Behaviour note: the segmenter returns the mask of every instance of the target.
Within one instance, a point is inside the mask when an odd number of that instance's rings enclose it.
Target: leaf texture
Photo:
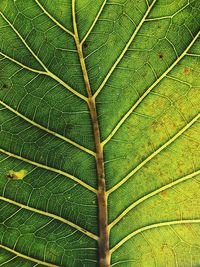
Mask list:
[[[98,0],[94,1],[88,0],[0,0],[0,103],[1,107],[0,204],[0,266],[16,267],[51,266],[76,267],[114,266],[125,267],[196,267],[200,265],[200,249],[199,245],[200,233],[200,141],[199,137],[200,101],[200,46],[199,42],[200,2],[196,0]],[[109,262],[101,263],[100,243],[101,237],[101,208],[104,202],[98,201],[103,189],[105,204],[105,229],[109,239]],[[105,174],[105,188],[100,186]]]

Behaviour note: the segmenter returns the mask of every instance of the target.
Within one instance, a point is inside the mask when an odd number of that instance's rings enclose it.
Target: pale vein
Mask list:
[[[192,46],[199,36],[200,31],[194,38],[187,48],[184,51],[170,67],[154,82],[145,92],[136,102],[122,118],[117,124],[112,131],[108,136],[102,143],[102,147],[103,146],[111,140],[111,139],[123,124],[126,120],[138,106],[143,100],[154,88],[156,86],[163,80],[166,76],[179,62],[186,54],[188,51]]]
[[[41,168],[44,169],[57,173],[69,178],[82,186],[87,189],[95,193],[97,193],[97,190],[89,185],[82,181],[76,177],[68,173],[52,167],[50,167],[34,161],[9,152],[3,149],[0,149],[0,153],[1,152],[9,156],[20,160],[28,163]]]
[[[110,230],[119,222],[132,210],[137,206],[142,203],[149,199],[150,198],[160,193],[177,185],[195,177],[196,176],[200,174],[200,170],[199,170],[190,174],[168,184],[159,188],[160,189],[155,190],[144,196],[139,199],[133,203],[127,208],[108,226],[109,230]]]
[[[124,238],[110,250],[111,252],[111,254],[117,250],[119,248],[126,242],[133,237],[148,230],[162,227],[167,226],[179,225],[186,224],[191,224],[200,223],[200,219],[190,219],[186,220],[179,220],[163,222],[150,225],[145,226],[136,230],[130,234],[128,235]]]
[[[53,267],[58,267],[58,265],[55,265],[50,263],[44,262],[42,261],[31,257],[23,254],[14,250],[10,248],[0,244],[0,248],[4,249],[14,254],[18,257],[24,258],[25,259],[36,263],[39,264],[46,266]]]
[[[171,144],[178,138],[187,130],[200,118],[200,114],[199,114],[196,116],[186,125],[177,133],[170,139],[159,148],[155,151],[141,163],[135,168],[124,178],[118,183],[109,190],[107,192],[108,195],[115,191],[116,190],[121,186],[128,180],[137,172],[146,164],[151,160],[163,150],[165,149]]]
[[[117,66],[121,61],[127,51],[134,39],[137,35],[137,34],[145,21],[146,18],[150,12],[154,5],[157,0],[154,0],[151,5],[147,8],[147,10],[144,15],[142,19],[136,28],[134,32],[124,48],[122,52],[111,68],[101,84],[97,90],[94,95],[94,98],[96,98],[98,94],[99,94],[110,77]]]
[[[98,240],[98,237],[92,233],[81,227],[68,220],[65,219],[57,215],[44,211],[28,206],[12,200],[5,197],[0,196],[0,200],[2,200],[9,203],[19,207],[30,211],[33,212],[43,215],[47,217],[49,217],[59,221],[65,224],[66,224],[91,238],[95,240]]]
[[[44,69],[45,70],[45,74],[50,77],[57,81],[57,82],[61,84],[72,93],[82,99],[87,102],[87,98],[81,94],[79,93],[67,84],[53,73],[49,71],[47,67],[45,65],[34,52],[27,43],[21,35],[9,20],[4,16],[2,12],[0,12],[1,15],[8,24],[12,29],[15,33],[20,39],[25,46],[32,55],[39,63]]]
[[[74,37],[74,33],[69,30],[56,20],[44,7],[39,1],[40,0],[35,0],[35,1],[42,11],[46,14],[49,19],[50,19],[59,27],[64,31]]]
[[[96,24],[99,18],[103,11],[106,4],[107,0],[104,0],[104,1],[101,6],[98,13],[97,14],[92,24],[87,32],[81,42],[81,45],[84,43],[92,31]]]
[[[61,139],[66,142],[71,144],[72,145],[85,152],[93,156],[97,155],[96,154],[96,153],[90,150],[83,146],[82,146],[66,137],[61,135],[60,134],[53,131],[39,124],[34,121],[31,120],[19,112],[8,105],[2,101],[0,99],[0,104],[2,105],[18,116],[22,118],[24,120],[38,128],[48,133]]]

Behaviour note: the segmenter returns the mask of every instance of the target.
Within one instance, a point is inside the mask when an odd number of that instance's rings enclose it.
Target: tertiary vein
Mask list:
[[[180,61],[186,54],[192,46],[199,36],[200,32],[199,31],[195,37],[194,37],[192,41],[179,57],[176,60],[158,79],[154,82],[134,104],[120,120],[113,129],[109,135],[105,139],[102,143],[103,146],[107,144],[112,138],[120,128],[133,112],[141,103],[144,99],[167,75]]]
[[[187,130],[200,118],[200,114],[198,114],[187,124],[180,130],[171,138],[156,150],[142,162],[127,175],[119,182],[109,190],[107,191],[107,195],[108,195],[115,191],[127,181],[137,172],[146,164],[156,156],[162,151],[165,149],[177,139]]]
[[[91,186],[87,184],[78,178],[68,173],[58,169],[42,164],[29,159],[23,157],[7,151],[3,149],[0,149],[0,152],[5,154],[9,156],[17,159],[28,163],[30,164],[38,167],[44,169],[57,173],[69,178],[70,179],[74,181],[90,191],[94,192],[92,193],[97,193],[97,190]]]
[[[189,1],[188,2],[188,3],[178,10],[172,15],[165,16],[159,17],[155,17],[146,19],[146,21],[155,21],[165,19],[169,19],[170,18],[171,19],[186,8],[192,3]]]

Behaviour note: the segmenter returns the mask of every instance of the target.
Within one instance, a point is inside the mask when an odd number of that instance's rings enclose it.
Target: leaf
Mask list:
[[[200,2],[196,0],[183,0],[179,1],[165,0],[99,0],[95,1],[85,0],[60,1],[42,0],[0,0],[0,62],[1,132],[0,225],[1,249],[0,266],[55,266],[72,267],[89,266],[151,267],[200,266],[200,201],[199,120],[200,116],[199,41]]]

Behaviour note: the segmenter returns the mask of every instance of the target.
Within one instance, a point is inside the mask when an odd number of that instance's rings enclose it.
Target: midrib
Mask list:
[[[101,143],[100,132],[96,106],[95,98],[93,97],[86,66],[83,53],[82,45],[80,41],[77,26],[75,12],[75,0],[72,0],[72,14],[73,20],[74,36],[78,54],[83,76],[84,81],[88,99],[87,101],[90,113],[96,150],[96,162],[98,181],[98,189],[97,193],[98,205],[98,214],[99,236],[98,242],[99,260],[99,267],[110,267],[110,256],[109,241],[108,220],[107,197],[106,193],[105,174],[104,166],[103,147]]]

